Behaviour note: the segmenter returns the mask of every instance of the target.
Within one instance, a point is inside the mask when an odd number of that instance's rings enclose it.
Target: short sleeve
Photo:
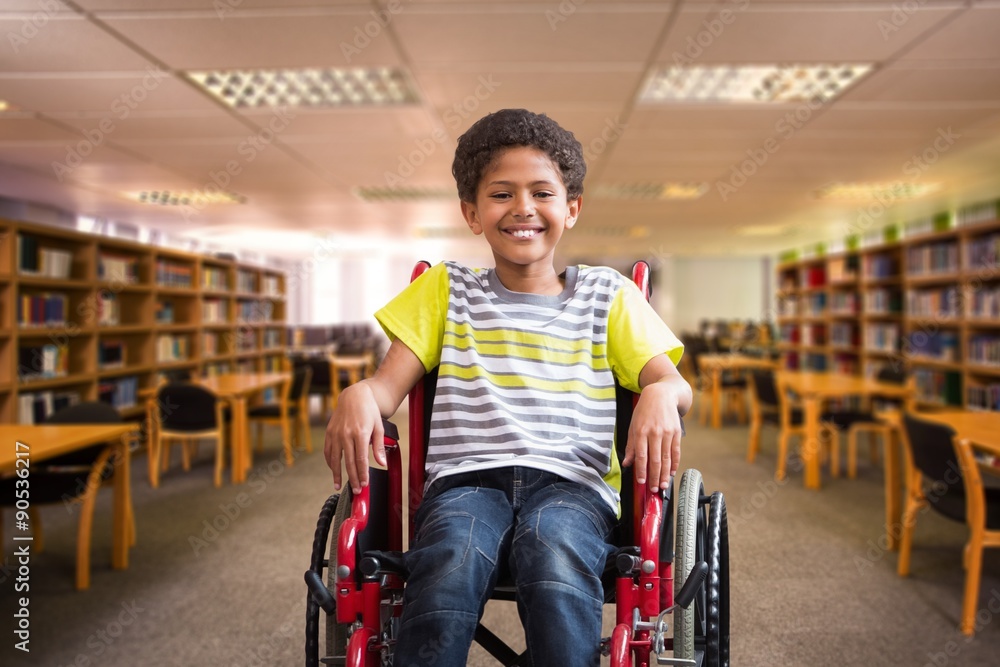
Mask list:
[[[399,340],[415,354],[428,373],[439,364],[449,295],[449,278],[446,264],[442,263],[427,270],[385,306],[375,313],[375,318],[391,341]]]
[[[634,392],[639,392],[639,375],[649,360],[660,354],[666,354],[676,366],[683,353],[683,345],[653,309],[633,283],[626,281],[616,293],[611,305],[608,322],[608,350],[609,362],[618,381],[624,388]]]

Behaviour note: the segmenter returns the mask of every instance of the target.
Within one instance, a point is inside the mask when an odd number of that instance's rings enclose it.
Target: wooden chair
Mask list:
[[[169,441],[180,441],[182,445],[182,469],[190,471],[190,460],[195,453],[194,440],[208,438],[216,440],[216,449],[214,483],[216,487],[221,487],[225,456],[225,429],[227,422],[231,420],[231,413],[211,391],[195,384],[181,383],[171,383],[159,387],[155,408],[157,412],[151,456],[154,461],[161,461],[161,467],[153,466],[155,471],[154,487],[158,485],[159,475],[169,467]]]
[[[44,535],[38,505],[80,503],[80,514],[78,523],[75,585],[77,590],[87,590],[90,583],[90,551],[94,508],[98,491],[114,474],[113,448],[111,444],[101,444],[85,448],[32,465],[30,477],[31,504],[30,515],[33,532],[33,548],[36,553],[44,551]],[[123,421],[119,412],[109,404],[101,402],[82,402],[67,407],[53,414],[46,420],[45,424],[115,424]],[[0,480],[0,496],[5,504],[13,505],[16,478]],[[125,505],[129,524],[128,545],[134,545],[136,532],[130,497]]]
[[[261,452],[263,448],[263,427],[268,424],[281,426],[283,446],[286,464],[291,466],[293,462],[292,448],[301,449],[300,433],[304,437],[307,453],[312,451],[308,404],[309,388],[312,371],[309,366],[294,367],[292,380],[283,386],[282,394],[278,402],[257,406],[248,410],[248,420],[257,423],[257,451]]]
[[[848,477],[852,479],[856,478],[857,464],[858,434],[868,433],[877,438],[884,445],[891,442],[891,432],[895,426],[878,418],[873,410],[837,410],[826,413],[826,420],[832,424],[840,431],[847,431],[848,448],[847,453],[847,461]],[[889,364],[878,371],[876,378],[882,382],[903,385],[913,381],[904,370],[895,368]],[[870,442],[870,459],[873,465],[878,465],[880,456],[876,440]]]
[[[918,514],[928,506],[948,518],[968,524],[971,533],[963,551],[963,563],[966,573],[960,628],[963,634],[970,636],[974,633],[981,578],[983,550],[988,547],[1000,547],[1000,488],[985,486],[975,452],[976,445],[967,440],[959,439],[950,427],[921,419],[909,413],[904,413],[902,434],[905,456],[906,502],[902,522],[902,531],[898,570],[899,576],[908,576],[914,528]]]
[[[748,462],[753,463],[760,448],[760,432],[764,423],[771,423],[779,427],[779,437],[777,458],[776,479],[780,480],[785,479],[789,438],[796,436],[804,441],[806,432],[805,427],[804,412],[800,406],[794,405],[786,390],[778,386],[774,372],[766,369],[753,369],[750,374],[751,418],[747,457]],[[820,430],[821,444],[830,460],[831,475],[839,476],[839,449],[834,432],[825,420],[821,419]]]

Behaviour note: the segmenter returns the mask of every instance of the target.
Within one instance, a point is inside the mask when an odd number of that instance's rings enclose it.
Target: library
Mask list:
[[[346,592],[334,563],[350,571],[360,597],[362,574],[344,564],[336,543],[352,506],[323,505],[337,492],[324,452],[331,415],[392,363],[394,345],[374,316],[428,266],[496,267],[489,231],[464,218],[452,169],[460,138],[485,115],[511,108],[545,114],[574,135],[586,168],[581,206],[553,252],[555,269],[607,266],[650,287],[647,302],[685,348],[676,369],[692,388],[675,487],[687,470],[700,471],[707,526],[728,508],[726,565],[699,550],[712,571],[692,606],[700,664],[931,664],[994,665],[1000,663],[1000,519],[1000,3],[995,0],[849,1],[844,0],[483,2],[479,0],[5,0],[0,3],[0,593],[4,665],[279,665],[350,664],[348,644],[366,642],[356,664],[389,664],[399,621],[371,631],[364,614],[405,615],[394,592],[368,608]],[[606,594],[601,665],[682,656],[682,613],[623,612],[626,585]],[[511,648],[477,640],[466,665],[514,664],[528,645],[513,590],[487,602],[481,623]],[[687,576],[680,556],[637,563],[619,578],[661,590],[661,605]],[[424,409],[404,400],[394,416],[402,462],[422,456]],[[402,536],[423,490],[422,475],[398,478],[389,460]],[[324,554],[309,556],[325,513],[336,519]],[[629,466],[620,499],[663,497],[632,480]],[[547,235],[532,227],[510,237],[526,248]],[[405,549],[405,545],[364,537],[365,549]],[[440,637],[414,660],[445,654]],[[472,415],[494,409],[472,398],[464,398]],[[610,457],[600,475],[618,493]],[[485,362],[469,370],[495,379]],[[713,608],[711,586],[726,599]]]

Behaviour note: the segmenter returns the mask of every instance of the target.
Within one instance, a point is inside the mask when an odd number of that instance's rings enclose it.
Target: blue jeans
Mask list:
[[[599,664],[603,595],[601,576],[613,546],[608,542],[617,517],[595,491],[547,472],[520,467],[450,475],[437,481],[428,491],[415,518],[417,530],[414,543],[404,558],[409,569],[399,636],[394,659],[395,667],[465,666],[475,629],[498,580],[509,575],[516,586],[518,611],[525,630],[530,664],[538,666],[569,665],[580,667]]]

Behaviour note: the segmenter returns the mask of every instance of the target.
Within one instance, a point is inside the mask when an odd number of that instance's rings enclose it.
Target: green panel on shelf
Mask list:
[[[779,262],[784,263],[797,261],[799,258],[799,250],[789,250],[781,253],[778,255]]]
[[[902,231],[901,226],[897,224],[887,226],[883,230],[883,238],[886,243],[891,243],[898,242],[902,236]]]
[[[856,234],[852,234],[845,238],[845,246],[848,251],[856,251],[860,249],[861,245],[861,239],[860,235]]]
[[[936,232],[946,231],[954,227],[954,218],[950,212],[945,211],[937,214],[933,217],[933,230]]]

